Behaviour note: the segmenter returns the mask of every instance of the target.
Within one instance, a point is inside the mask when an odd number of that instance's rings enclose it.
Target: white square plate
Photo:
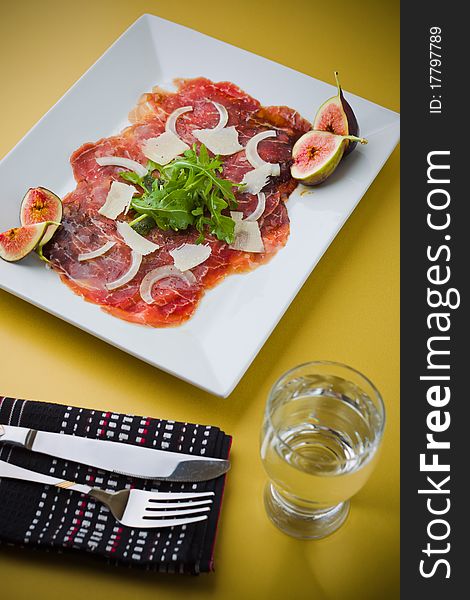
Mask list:
[[[250,273],[230,277],[206,294],[192,319],[178,328],[153,329],[126,322],[106,314],[97,306],[84,301],[62,284],[56,274],[46,269],[32,255],[17,265],[0,261],[0,286],[6,290],[153,365],[217,395],[228,397],[337,233],[382,167],[399,140],[399,114],[347,93],[361,126],[361,134],[370,140],[368,146],[357,148],[337,172],[310,197],[298,188],[288,201],[291,232],[287,245],[267,264]],[[232,81],[265,105],[289,105],[309,119],[313,119],[315,108],[335,93],[335,88],[291,69],[186,28],[151,15],[144,15],[129,28],[0,163],[3,202],[0,211],[0,232],[17,225],[20,200],[28,187],[44,186],[63,196],[75,187],[69,160],[71,153],[85,142],[116,134],[127,124],[127,115],[141,94],[158,84],[166,85],[175,78],[204,76],[215,81]],[[231,331],[231,344],[220,346],[220,330]]]

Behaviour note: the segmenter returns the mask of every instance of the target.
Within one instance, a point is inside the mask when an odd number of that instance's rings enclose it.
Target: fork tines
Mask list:
[[[176,492],[171,494],[171,498],[163,500],[160,498],[148,498],[148,504],[145,508],[145,514],[141,517],[145,520],[154,520],[156,521],[170,517],[190,517],[198,513],[204,513],[210,511],[210,505],[214,501],[207,496],[214,496],[214,492],[196,492],[192,493],[186,492]],[[206,519],[207,515],[194,516],[193,522]],[[204,496],[205,498],[201,500],[196,499]],[[195,497],[196,500],[190,500]]]

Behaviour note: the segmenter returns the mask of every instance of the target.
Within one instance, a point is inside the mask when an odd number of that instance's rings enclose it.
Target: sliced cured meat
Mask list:
[[[115,136],[84,144],[70,157],[77,188],[63,199],[64,212],[62,225],[45,251],[53,267],[69,287],[86,300],[97,304],[114,316],[133,322],[156,327],[178,325],[190,318],[205,292],[231,273],[248,271],[269,260],[287,241],[289,234],[289,221],[285,201],[297,185],[290,175],[291,150],[297,139],[312,126],[295,111],[286,107],[262,107],[259,102],[230,82],[215,83],[203,78],[191,80],[176,80],[177,91],[173,93],[157,88],[141,97],[138,105],[129,115],[131,125]],[[276,130],[277,136],[259,142],[258,153],[264,161],[280,164],[280,176],[271,178],[263,191],[266,197],[265,211],[258,221],[265,248],[265,253],[250,253],[230,249],[226,243],[208,234],[205,242],[211,246],[211,254],[205,262],[191,269],[195,279],[191,284],[178,277],[168,277],[155,284],[152,290],[153,304],[148,304],[140,296],[139,287],[145,275],[155,268],[174,264],[170,252],[184,243],[195,243],[199,233],[191,229],[181,232],[163,231],[154,226],[147,237],[160,248],[143,257],[137,274],[124,285],[111,291],[105,286],[125,274],[131,263],[131,250],[116,231],[116,223],[97,212],[105,201],[112,181],[119,181],[124,168],[116,166],[100,166],[95,159],[101,156],[116,156],[129,158],[145,165],[147,161],[140,148],[145,141],[164,132],[167,118],[177,108],[190,105],[194,110],[181,115],[176,122],[177,135],[189,145],[200,145],[193,134],[193,130],[214,127],[219,122],[219,113],[213,102],[223,105],[228,113],[228,126],[236,126],[240,143],[244,148],[250,138],[263,131]],[[253,168],[247,160],[243,149],[223,159],[223,176],[237,183]],[[257,207],[258,196],[236,191],[238,209],[246,217]],[[94,250],[111,241],[116,243],[105,253],[91,260],[79,261],[78,256]],[[128,215],[118,217],[129,221],[136,216],[130,210]]]

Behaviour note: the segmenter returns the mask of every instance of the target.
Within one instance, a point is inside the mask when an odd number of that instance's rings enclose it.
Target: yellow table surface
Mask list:
[[[0,594],[3,600],[110,598],[232,599],[297,598],[357,600],[398,598],[399,570],[399,152],[395,151],[322,259],[234,392],[227,400],[214,397],[152,367],[6,293],[0,293],[1,358],[0,363],[0,394],[213,424],[233,435],[233,467],[228,478],[216,550],[216,572],[196,578],[157,575],[112,568],[87,557],[48,555],[2,547],[0,551]],[[399,1],[235,0],[228,2],[204,0],[166,2],[146,0],[0,1],[0,58],[1,64],[0,157],[6,153],[134,20],[146,12],[172,20],[284,64],[332,84],[334,69],[339,70],[344,88],[393,110],[399,111]],[[272,384],[281,373],[297,364],[314,359],[330,359],[350,364],[370,376],[384,395],[388,419],[380,462],[367,486],[353,499],[351,513],[345,525],[332,536],[317,542],[298,541],[281,534],[265,517],[262,498],[265,476],[258,455],[258,439],[265,399]]]

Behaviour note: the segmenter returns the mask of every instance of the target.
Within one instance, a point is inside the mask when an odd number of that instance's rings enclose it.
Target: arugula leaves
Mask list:
[[[228,216],[221,213],[226,208],[234,209],[238,206],[232,188],[239,185],[218,176],[223,167],[219,156],[210,157],[206,148],[202,143],[198,153],[195,145],[181,156],[163,166],[151,161],[147,163],[148,174],[142,178],[135,172],[120,173],[122,178],[141,187],[143,191],[142,195],[132,198],[131,207],[140,215],[129,224],[139,232],[149,231],[150,222],[163,230],[184,230],[194,225],[200,235],[197,241],[200,242],[204,240],[206,229],[220,240],[233,243],[235,222]],[[153,177],[152,172],[158,172],[158,177]]]

